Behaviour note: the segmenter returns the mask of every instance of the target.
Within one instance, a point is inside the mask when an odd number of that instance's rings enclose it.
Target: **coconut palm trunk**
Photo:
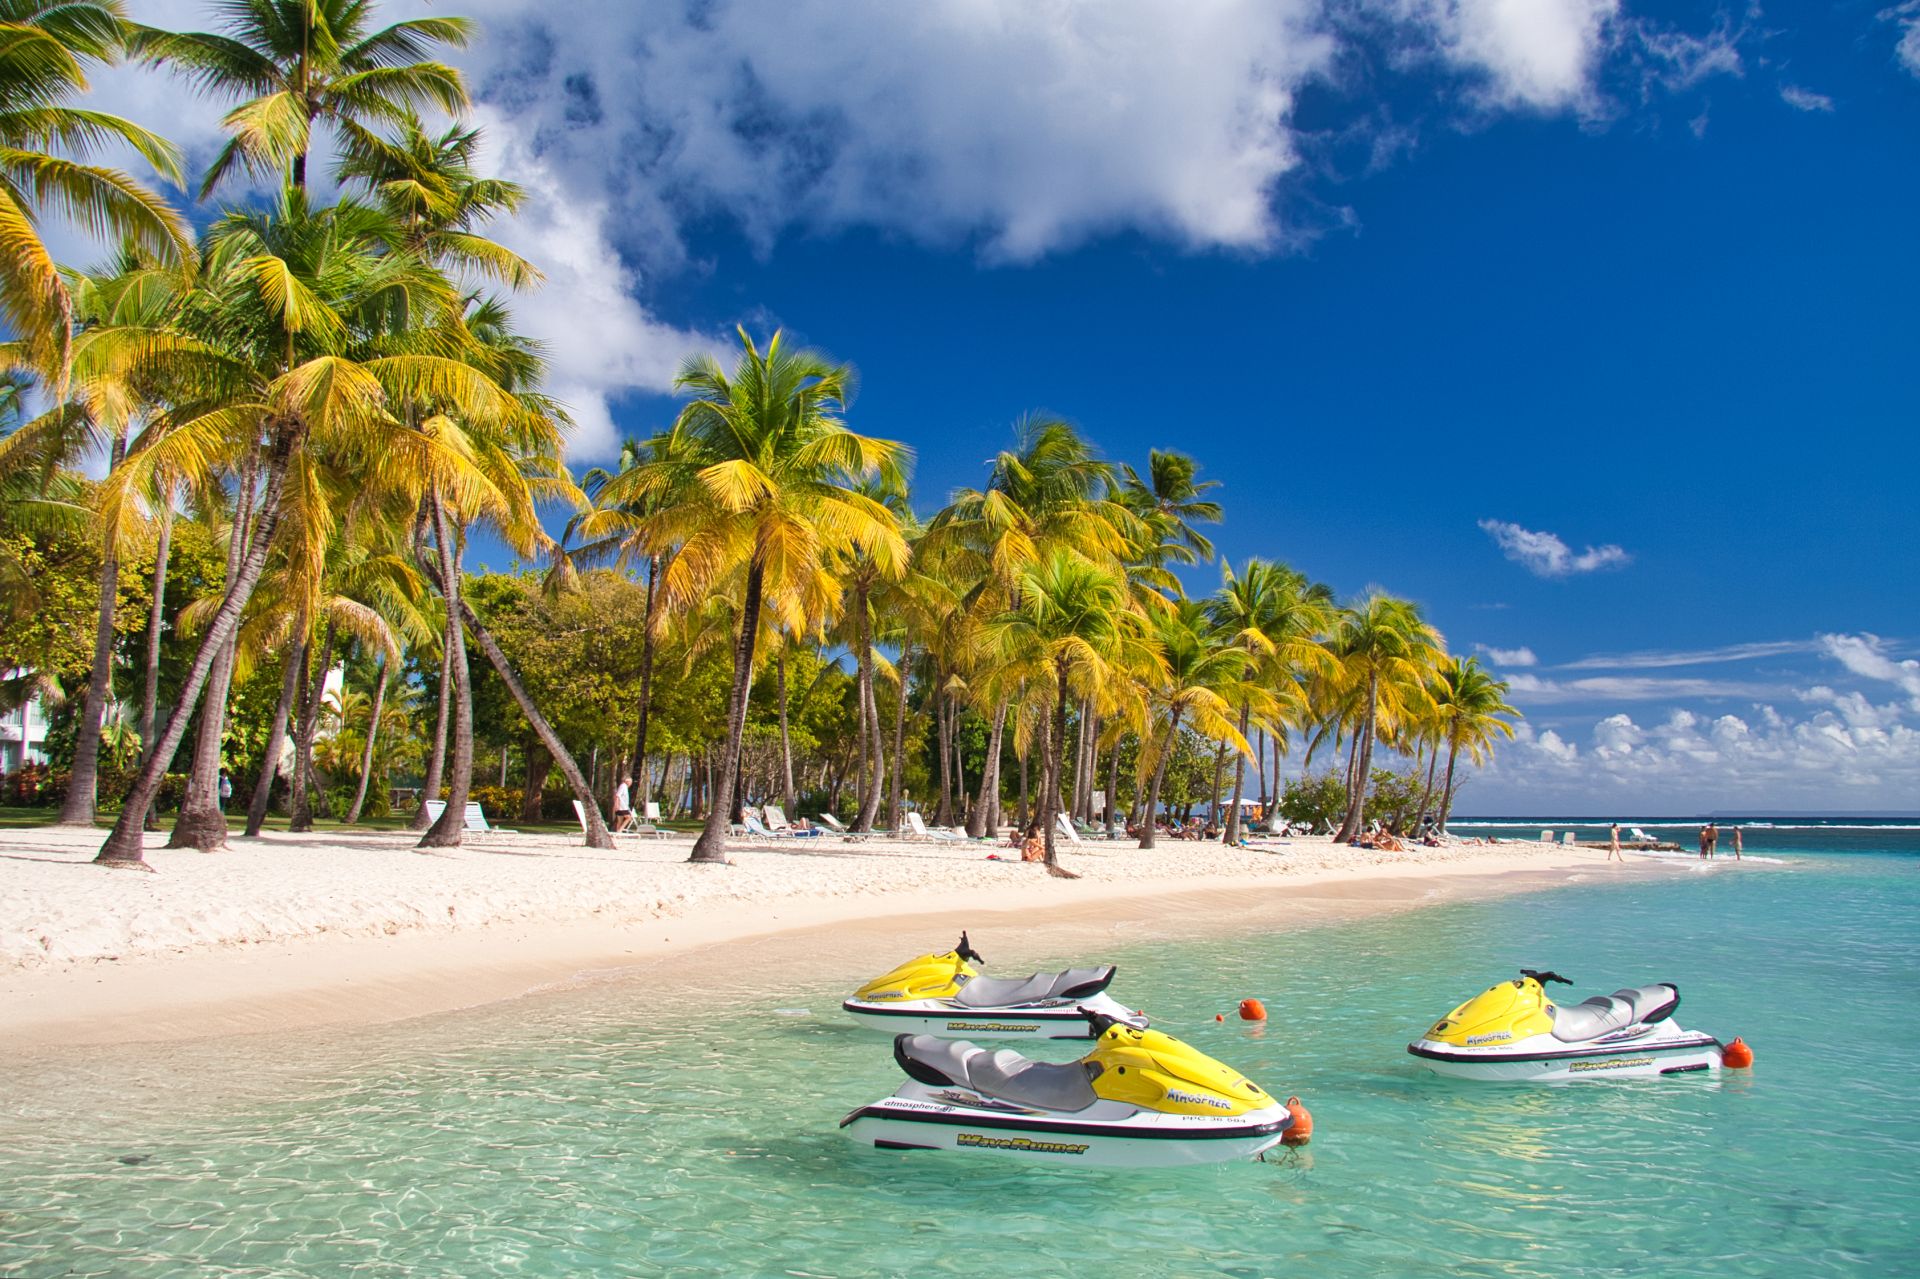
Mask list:
[[[1238,845],[1242,839],[1243,831],[1242,802],[1244,794],[1244,787],[1246,760],[1244,755],[1236,754],[1232,799],[1226,819],[1223,842],[1229,845]],[[1238,727],[1243,740],[1247,739],[1251,710],[1250,705],[1243,704]]]
[[[645,604],[640,671],[639,699],[634,755],[634,776],[639,788],[639,799],[643,805],[652,798],[651,773],[647,765],[653,671],[656,646],[654,622],[658,593],[659,556],[649,557]],[[788,791],[792,790],[789,767]],[[789,793],[788,804],[793,803]]]
[[[360,774],[355,795],[344,822],[349,825],[358,824],[368,791],[375,751],[376,740],[380,725],[388,682],[387,658],[383,653],[378,662],[376,690],[361,759]],[[503,744],[502,751],[503,780],[507,751]]]
[[[442,643],[435,732],[421,791],[421,803],[410,824],[410,829],[423,832],[433,824],[425,802],[430,799],[437,800],[442,785],[452,710],[453,674],[452,670],[453,654],[451,648]]]
[[[227,819],[219,806],[217,790],[227,702],[236,655],[233,639],[238,629],[237,621],[214,660],[204,688],[197,736],[181,807],[166,847],[210,851],[226,846]],[[243,465],[229,539],[226,578],[230,595],[243,564],[265,536],[256,525],[264,522],[267,507],[261,502],[262,520],[254,521],[252,504],[258,449],[250,448]]]
[[[295,744],[296,753],[291,802],[290,831],[305,832],[313,829],[312,778],[314,746],[323,709],[325,682],[331,666],[336,637],[336,624],[330,619],[326,629],[318,663],[310,674]]]
[[[277,431],[267,458],[267,480],[250,544],[185,676],[178,701],[158,744],[138,774],[114,828],[95,860],[97,864],[150,870],[142,855],[143,816],[156,798],[166,770],[185,735],[186,727],[203,693],[210,691],[210,677],[222,655],[228,653],[242,614],[263,569],[276,523],[289,460],[302,432],[297,424],[287,424]],[[226,824],[215,806],[222,838]]]
[[[1334,842],[1350,842],[1363,832],[1365,803],[1369,779],[1377,709],[1378,679],[1376,674],[1369,673],[1365,714],[1355,743],[1357,751],[1346,817]]]
[[[1425,822],[1434,790],[1434,785],[1439,755],[1437,744],[1429,755],[1429,768],[1413,828],[1416,833]]]
[[[726,864],[726,841],[751,682],[755,644],[762,603],[764,569],[757,561],[748,566],[739,633],[735,641],[733,683],[729,698],[728,735],[717,770],[713,770],[711,800],[704,827],[695,842],[689,860],[697,863]]]
[[[430,497],[439,569],[440,584],[447,611],[444,644],[450,656],[453,675],[452,756],[446,807],[418,842],[418,848],[454,847],[461,844],[464,832],[465,807],[470,791],[473,754],[472,694],[463,633],[461,609],[460,550],[437,494]]]
[[[936,711],[936,748],[939,758],[939,778],[940,792],[935,821],[937,825],[944,827],[951,824],[952,795],[950,701],[944,690],[944,679],[933,692]]]
[[[157,707],[166,582],[168,571],[174,519],[173,494],[170,486],[165,493],[156,549],[141,708],[138,730],[142,747],[142,760],[152,753]],[[155,816],[150,809],[144,817],[145,827],[150,830],[158,828]]]
[[[1460,746],[1460,740],[1457,734],[1450,737],[1448,760],[1441,800],[1442,804],[1439,821],[1440,833],[1445,834],[1447,830],[1454,793],[1454,778],[1455,764]]]
[[[776,662],[776,679],[778,703],[778,716],[781,752],[783,811],[792,812],[796,807],[796,788],[794,776],[789,721],[788,689],[786,671],[786,653],[783,645]]]
[[[1049,873],[1062,878],[1079,878],[1074,874],[1059,866],[1057,856],[1058,815],[1061,811],[1061,787],[1069,694],[1068,672],[1064,665],[1057,665],[1057,695],[1051,716],[1051,724],[1042,730],[1046,764],[1043,770],[1042,791],[1039,818],[1043,825],[1046,863]]]
[[[907,711],[907,692],[913,651],[911,644],[903,642],[897,668],[898,682],[895,715],[893,750],[893,769],[890,777],[888,830],[900,830],[903,813],[905,726]]]
[[[286,666],[260,769],[250,805],[244,835],[250,838],[260,835],[270,807],[272,789],[285,743],[293,702],[303,682],[307,650],[304,619],[296,627],[297,640],[286,658]]]
[[[1172,710],[1166,742],[1156,761],[1149,787],[1139,848],[1150,849],[1155,847],[1159,798],[1167,766],[1176,744],[1181,712],[1177,704]]]
[[[1005,698],[997,703],[988,741],[987,751],[979,784],[978,800],[968,818],[967,831],[970,837],[977,838],[990,833],[997,834],[997,823],[993,819],[998,800],[1000,757],[1008,707]]]
[[[106,703],[110,698],[119,567],[116,540],[110,532],[105,541],[99,585],[95,640],[88,684],[77,729],[69,782],[57,823],[62,826],[92,827],[97,812],[98,762]],[[118,467],[125,457],[126,438],[124,426],[114,432],[109,459],[109,474]],[[22,761],[26,742],[22,737]]]
[[[1120,774],[1120,741],[1116,740],[1113,747],[1109,764],[1108,784],[1103,817],[1107,835],[1110,840],[1116,837],[1118,815],[1117,800],[1118,785]]]

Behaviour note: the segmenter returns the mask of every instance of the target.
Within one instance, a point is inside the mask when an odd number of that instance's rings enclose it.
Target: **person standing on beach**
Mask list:
[[[614,819],[613,832],[620,833],[634,822],[634,815],[631,809],[631,776],[623,776],[616,788],[614,799]]]
[[[1699,832],[1699,857],[1706,860],[1710,854],[1710,835],[1708,825],[1703,825]]]
[[[1742,830],[1737,825],[1732,831],[1732,848],[1737,861],[1743,860],[1742,849],[1743,851]]]
[[[1624,857],[1620,845],[1620,829],[1616,821],[1610,826],[1608,861],[1618,859],[1624,862]]]
[[[1707,825],[1707,856],[1709,860],[1714,859],[1717,853],[1717,844],[1719,833],[1714,822],[1710,821]]]
[[[222,769],[219,774],[217,793],[219,809],[224,814],[232,796],[233,788],[231,777],[227,770]]]

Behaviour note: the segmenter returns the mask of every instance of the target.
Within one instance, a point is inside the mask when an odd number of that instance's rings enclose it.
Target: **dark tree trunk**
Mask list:
[[[1166,768],[1176,745],[1180,712],[1177,705],[1171,714],[1166,744],[1159,754],[1150,783],[1139,848],[1148,849],[1155,847],[1159,798]]]
[[[459,601],[459,609],[475,642],[506,687],[526,720],[567,780],[587,817],[586,846],[610,850],[616,845],[606,826],[592,787],[549,723],[540,712],[490,633],[462,595]]]
[[[300,432],[288,426],[277,432],[267,460],[267,480],[256,527],[238,573],[231,577],[222,605],[216,612],[182,684],[179,700],[153,753],[139,771],[117,823],[94,861],[104,865],[148,869],[142,854],[142,824],[185,733],[186,727],[222,653],[229,650],[243,611],[262,570],[278,515],[287,467]],[[224,816],[216,811],[224,838]]]
[[[1029,767],[1029,755],[1020,755],[1019,760],[1019,801],[1016,825],[1023,835],[1030,825],[1031,817]]]
[[[888,830],[900,830],[903,815],[904,753],[908,685],[912,655],[911,643],[903,643],[897,669],[898,681],[893,750],[893,768],[890,780]]]
[[[657,577],[660,557],[649,557],[641,659],[639,705],[634,754],[635,777],[639,788],[640,811],[644,812],[644,803],[652,799],[651,774],[647,765],[653,672],[656,642],[653,631],[657,597]]]
[[[1345,820],[1335,838],[1335,842],[1350,842],[1364,831],[1364,809],[1369,777],[1375,726],[1377,690],[1377,677],[1369,675],[1365,712],[1356,743],[1357,755],[1353,782],[1349,791],[1349,805]]]
[[[1223,839],[1226,844],[1236,845],[1241,841],[1243,824],[1242,805],[1246,758],[1242,755],[1236,755],[1234,786]],[[1250,706],[1243,705],[1239,727],[1243,741],[1246,737],[1250,722]],[[1271,827],[1271,816],[1263,811],[1263,816]]]
[[[307,832],[313,828],[313,750],[323,709],[325,681],[330,668],[337,634],[335,622],[329,618],[317,667],[310,674],[295,744],[296,756],[291,801],[290,832]]]
[[[525,764],[523,783],[523,796],[519,820],[526,822],[537,822],[543,818],[542,795],[552,764],[552,755],[536,742],[524,748],[523,753]]]
[[[1061,811],[1061,785],[1069,692],[1067,673],[1063,667],[1057,670],[1058,691],[1044,743],[1046,765],[1043,774],[1041,813],[1045,843],[1045,859],[1049,872],[1059,877],[1078,878],[1058,865],[1057,853],[1058,815]]]
[[[272,721],[260,772],[249,809],[244,835],[250,838],[259,836],[270,808],[271,795],[286,737],[294,699],[301,684],[306,664],[306,624],[303,618],[296,626],[297,637],[285,660],[282,685]]]
[[[355,796],[345,819],[346,825],[358,824],[368,791],[389,674],[386,655],[382,654],[378,662],[376,691],[372,706],[360,767],[360,774]],[[503,745],[502,752],[503,771],[505,762],[505,749]]]
[[[410,824],[410,829],[423,832],[433,824],[424,801],[440,798],[452,711],[453,676],[452,671],[453,652],[445,646],[443,635],[440,676],[434,738],[422,786],[421,803]]]
[[[1430,754],[1429,768],[1413,827],[1416,833],[1424,823],[1434,791],[1434,784],[1439,755],[1437,742]]]
[[[1004,698],[996,706],[980,780],[978,798],[968,819],[967,833],[977,839],[983,835],[998,835],[997,813],[998,801],[1000,758],[1008,706]]]
[[[1215,768],[1213,773],[1208,825],[1217,827],[1219,823],[1219,796],[1224,774],[1224,766],[1227,749],[1226,743],[1222,743],[1217,747]]]
[[[142,747],[142,762],[152,753],[156,720],[166,581],[168,572],[174,517],[173,492],[170,485],[165,492],[154,569],[141,714],[138,730]],[[156,816],[150,809],[144,817],[145,829],[157,830]]]
[[[786,654],[784,644],[776,662],[776,676],[782,772],[782,788],[783,810],[791,816],[797,806],[789,723],[788,688],[786,674]]]
[[[118,548],[110,531],[105,541],[99,587],[94,649],[85,699],[81,709],[68,788],[61,807],[58,825],[92,827],[97,811],[98,763],[106,701],[110,698],[119,566]],[[125,456],[125,427],[116,431],[111,445],[108,474],[117,469]],[[26,738],[22,736],[21,757],[25,762]]]
[[[1449,743],[1448,765],[1446,770],[1439,825],[1441,834],[1447,833],[1455,790],[1454,778],[1455,764],[1459,747],[1458,739],[1452,739]]]
[[[944,689],[944,678],[941,678],[933,694],[937,719],[936,730],[936,748],[939,758],[939,784],[940,790],[935,819],[935,825],[943,827],[951,825],[951,800],[952,786],[951,763],[950,701]]]
[[[462,624],[461,553],[450,521],[436,494],[429,497],[434,525],[440,584],[447,611],[444,643],[450,653],[453,679],[452,755],[446,807],[418,842],[419,849],[460,846],[464,835],[465,809],[472,781],[473,745],[472,692]]]
[[[1109,766],[1108,788],[1104,808],[1104,821],[1109,840],[1116,837],[1117,800],[1118,781],[1120,774],[1120,753],[1121,740],[1116,740],[1112,750]]]
[[[701,835],[696,839],[689,861],[725,864],[730,800],[735,788],[737,767],[752,676],[754,651],[762,599],[763,569],[757,561],[748,567],[739,634],[735,643],[733,681],[729,701],[728,734],[714,785],[714,799]]]

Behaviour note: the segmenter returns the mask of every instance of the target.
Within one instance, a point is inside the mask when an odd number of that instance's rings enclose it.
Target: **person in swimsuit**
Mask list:
[[[1609,838],[1609,850],[1607,860],[1619,859],[1624,862],[1624,858],[1620,844],[1620,829],[1617,823],[1611,824]]]

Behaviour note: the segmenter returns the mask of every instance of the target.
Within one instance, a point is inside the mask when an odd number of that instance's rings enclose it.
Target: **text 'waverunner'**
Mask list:
[[[920,956],[863,986],[842,1007],[863,1025],[896,1033],[915,1033],[946,1037],[1089,1039],[1088,1023],[1079,1010],[1083,1006],[1115,1018],[1140,1020],[1105,993],[1117,970],[1111,965],[1005,979],[982,977],[972,964],[985,962],[963,934],[953,951]]]
[[[1498,1081],[1557,1081],[1595,1077],[1664,1075],[1751,1065],[1752,1053],[1739,1039],[1725,1046],[1712,1035],[1684,1030],[1672,1019],[1680,1001],[1679,988],[1669,983],[1620,990],[1611,996],[1595,996],[1573,1005],[1556,1005],[1545,992],[1546,982],[1572,983],[1557,974],[1523,968],[1521,978],[1500,983],[1454,1009],[1407,1049],[1435,1073],[1454,1077]]]
[[[970,1043],[919,1035],[897,1036],[894,1057],[910,1079],[893,1095],[851,1112],[840,1124],[855,1139],[885,1149],[977,1150],[1022,1156],[1043,1162],[1128,1167],[1177,1166],[1253,1158],[1287,1138],[1297,1119],[1304,1130],[1308,1122],[1296,1099],[1282,1104],[1232,1069],[1172,1037],[1089,1009],[1084,1016],[1097,1042],[1081,1060],[1057,1064],[1032,1061],[1009,1049],[987,1050]]]

